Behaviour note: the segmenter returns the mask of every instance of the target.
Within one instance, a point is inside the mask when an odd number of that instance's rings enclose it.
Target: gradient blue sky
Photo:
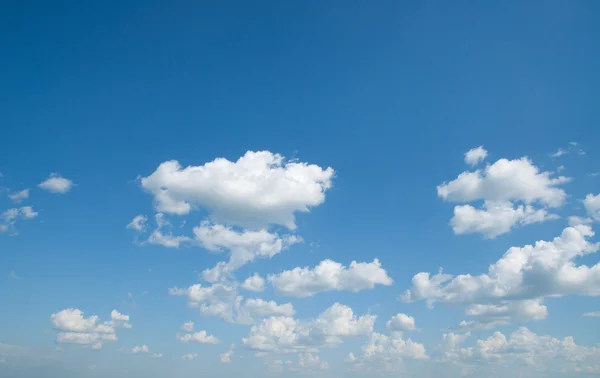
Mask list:
[[[37,217],[19,220],[0,236],[0,377],[62,376],[116,377],[261,376],[280,360],[297,364],[297,353],[272,353],[259,359],[243,341],[252,325],[232,324],[187,307],[185,298],[169,295],[171,287],[211,286],[197,274],[225,259],[228,253],[213,253],[191,242],[173,249],[151,243],[125,226],[137,215],[147,215],[150,231],[157,208],[138,178],[150,176],[164,161],[177,160],[184,166],[201,166],[219,157],[235,162],[248,151],[269,151],[289,159],[336,170],[322,203],[296,214],[295,231],[270,222],[266,231],[298,235],[305,240],[268,259],[258,259],[235,272],[226,282],[235,286],[255,272],[264,277],[297,267],[313,267],[327,258],[348,266],[352,261],[369,263],[378,258],[393,284],[359,290],[330,290],[305,298],[279,296],[268,282],[262,293],[240,292],[241,296],[293,304],[296,318],[308,322],[337,302],[350,306],[356,316],[377,315],[374,331],[387,334],[386,321],[400,312],[415,318],[417,330],[401,336],[425,345],[427,360],[395,356],[392,365],[410,376],[468,373],[490,361],[428,362],[441,359],[435,350],[445,332],[466,318],[467,303],[437,303],[430,310],[424,300],[408,303],[399,299],[418,272],[479,275],[512,247],[553,240],[568,226],[568,216],[590,217],[587,227],[597,231],[592,205],[584,206],[586,195],[600,193],[600,116],[598,102],[600,87],[600,3],[593,1],[512,1],[248,2],[8,2],[0,13],[0,188],[0,213],[32,205]],[[479,232],[459,234],[448,224],[458,203],[443,199],[435,187],[506,157],[510,161],[527,156],[540,171],[572,178],[558,187],[567,195],[558,206],[546,207],[542,200],[531,203],[561,218],[514,227],[492,239]],[[537,319],[512,318],[500,325],[470,332],[465,348],[499,331],[507,337],[520,327],[561,340],[572,335],[577,344],[592,349],[600,340],[600,318],[581,314],[600,310],[597,294],[574,290],[565,296],[543,299],[548,314]],[[73,307],[107,322],[113,309],[130,316],[131,329],[117,329],[118,339],[93,352],[89,345],[60,344],[50,315]],[[365,373],[354,363],[343,362],[352,351],[358,358],[370,335],[362,334],[310,353],[329,363],[327,370],[283,369],[286,375],[342,376]],[[187,215],[167,214],[175,234],[193,237],[192,229],[212,214],[203,206]],[[182,343],[176,337],[182,323],[189,321],[221,340],[217,345]],[[589,350],[589,358],[575,367],[569,362],[565,376],[600,369],[600,352]],[[65,193],[54,193],[38,186],[54,172],[74,183]],[[477,167],[464,163],[465,152],[482,145],[489,154]],[[363,364],[384,374],[390,361],[374,360]],[[133,347],[143,345],[164,357],[130,353]],[[591,253],[574,261],[592,268],[599,260]],[[236,344],[230,364],[220,364],[218,356]],[[18,202],[8,197],[29,187],[29,198]],[[180,360],[187,353],[199,354],[193,361]],[[467,203],[480,209],[483,197]],[[520,180],[507,178],[508,187]],[[526,204],[513,197],[514,206]],[[239,233],[245,228],[231,222]],[[534,366],[548,363],[541,357]],[[552,157],[560,149],[568,153]]]

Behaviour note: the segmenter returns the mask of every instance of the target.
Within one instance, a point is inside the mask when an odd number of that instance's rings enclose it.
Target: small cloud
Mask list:
[[[568,146],[565,148],[558,148],[558,150],[549,156],[556,158],[573,153],[577,154],[578,155],[585,155],[586,153],[580,146],[577,142],[569,142]]]
[[[589,176],[592,177],[596,177],[600,176],[600,172],[592,172],[594,173],[590,173]]]
[[[68,192],[72,187],[74,183],[70,180],[65,178],[56,173],[52,173],[49,178],[37,185],[42,189],[54,193],[60,194],[64,194]]]
[[[600,311],[595,311],[597,312],[587,312],[582,314],[582,316],[587,317],[600,317]]]
[[[10,199],[16,203],[17,203],[21,202],[29,197],[29,189],[24,189],[24,190],[8,195],[9,199]]]
[[[195,353],[191,353],[189,354],[184,355],[180,358],[183,360],[192,360],[197,358],[198,356],[199,355]]]
[[[484,160],[487,156],[488,154],[487,150],[484,149],[482,145],[478,147],[474,148],[465,153],[465,159],[464,157],[465,163],[466,163],[472,166],[474,166],[478,164]]]
[[[89,365],[88,368],[90,370],[94,370],[98,367],[96,365],[92,364],[93,365]]]
[[[9,278],[14,279],[20,279],[20,277],[13,271],[15,270],[11,271],[9,275],[8,276]]]

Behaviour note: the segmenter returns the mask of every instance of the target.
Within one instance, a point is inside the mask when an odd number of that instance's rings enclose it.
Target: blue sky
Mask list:
[[[599,272],[595,231],[600,220],[599,112],[596,104],[600,88],[599,5],[594,1],[420,2],[321,2],[208,2],[203,4],[154,2],[11,3],[1,12],[0,173],[0,376],[123,377],[278,375],[303,376],[428,376],[491,375],[511,369],[523,376],[588,376],[600,371]],[[247,291],[244,281],[255,273],[265,281],[262,291]]]

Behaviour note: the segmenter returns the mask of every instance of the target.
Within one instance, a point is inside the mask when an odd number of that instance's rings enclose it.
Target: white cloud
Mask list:
[[[258,324],[252,327],[247,338],[242,339],[243,344],[248,348],[264,352],[279,352],[304,350],[318,348],[324,346],[333,346],[340,343],[342,338],[368,335],[372,332],[376,316],[370,315],[356,316],[350,307],[338,303],[337,302],[312,321],[301,321],[285,316],[275,316],[267,318]]]
[[[288,316],[292,316],[296,313],[291,303],[287,303],[279,305],[273,301],[266,301],[262,299],[258,298],[256,299],[247,299],[244,303],[244,309],[249,313],[254,315],[263,316],[279,315]]]
[[[498,331],[486,339],[477,340],[473,346],[465,347],[461,346],[470,335],[459,336],[452,334],[445,334],[443,340],[438,349],[438,360],[458,364],[469,367],[473,376],[479,376],[483,373],[492,371],[495,365],[504,369],[509,366],[513,369],[512,374],[516,376],[542,376],[544,371],[556,372],[561,370],[565,373],[576,371],[577,366],[592,358],[597,359],[600,355],[600,351],[596,348],[588,348],[576,345],[572,337],[565,337],[562,341],[548,336],[540,336],[522,326],[508,337]]]
[[[137,215],[126,227],[126,228],[135,230],[139,232],[144,232],[147,226],[147,220],[148,220],[147,216],[143,215]]]
[[[600,317],[600,311],[595,311],[597,312],[589,312],[583,313],[583,315],[581,316],[588,317]]]
[[[462,173],[453,181],[445,182],[437,187],[438,196],[450,202],[469,202],[481,200],[502,201],[519,201],[529,204],[537,202],[547,206],[554,207],[562,205],[566,197],[565,191],[557,186],[570,181],[568,177],[560,176],[552,179],[550,172],[542,172],[526,157],[514,160],[500,159],[493,164],[472,172],[468,171]]]
[[[196,343],[209,344],[218,344],[219,340],[215,337],[211,335],[208,335],[206,331],[203,330],[198,332],[180,335],[178,333],[177,337],[179,341],[186,343],[192,342]]]
[[[38,216],[38,213],[33,210],[33,207],[29,206],[24,206],[20,208],[13,208],[5,210],[4,212],[0,214],[0,232],[10,232],[16,235],[15,225],[18,219],[22,219],[29,220],[34,218]]]
[[[264,290],[265,282],[265,280],[258,274],[256,273],[249,277],[242,283],[241,288],[242,288],[249,291],[257,292],[261,292]]]
[[[474,148],[465,153],[465,163],[466,163],[472,166],[479,164],[481,162],[487,157],[488,153],[483,147],[484,146],[481,146]]]
[[[154,353],[151,355],[155,358],[162,358],[164,355],[161,353]]]
[[[252,324],[258,319],[273,315],[293,315],[295,311],[292,305],[288,303],[280,305],[273,301],[265,301],[261,299],[245,299],[237,293],[236,285],[219,283],[204,287],[200,284],[193,285],[186,289],[173,288],[169,290],[170,295],[183,296],[187,298],[189,307],[200,309],[200,313],[205,316],[218,316],[229,323]]]
[[[382,267],[378,259],[370,263],[358,263],[354,261],[347,267],[341,264],[331,260],[325,260],[318,264],[314,269],[297,267],[291,270],[285,271],[275,275],[271,275],[267,278],[272,284],[277,292],[282,295],[298,297],[309,297],[321,292],[330,291],[353,291],[355,292],[367,289],[371,289],[378,284],[387,286],[391,285],[393,281]]]
[[[398,314],[394,316],[386,323],[388,330],[393,331],[391,332],[398,331],[411,331],[416,330],[415,319],[412,317],[402,313],[398,313]]]
[[[194,322],[192,321],[190,321],[185,323],[180,327],[182,331],[188,332],[192,332],[194,328]]]
[[[415,342],[410,339],[404,340],[400,332],[394,332],[389,336],[379,333],[373,332],[366,343],[362,348],[361,353],[358,357],[353,353],[347,357],[347,361],[355,364],[359,364],[376,361],[387,363],[393,362],[404,358],[413,359],[424,359],[428,358],[424,344]]]
[[[565,148],[558,148],[558,150],[550,155],[551,157],[556,158],[573,153],[575,153],[579,155],[585,155],[586,153],[579,145],[577,142],[569,142],[568,146]]]
[[[513,227],[543,222],[549,220],[559,219],[557,215],[548,213],[546,209],[535,209],[529,205],[515,207],[510,201],[485,201],[481,209],[477,209],[470,205],[463,205],[454,207],[454,216],[450,222],[455,234],[480,233],[489,238],[494,238],[499,235],[509,232]]]
[[[231,363],[231,358],[234,352],[234,349],[235,345],[231,345],[231,346],[227,352],[220,354],[220,362],[223,363],[227,363],[227,364]]]
[[[63,310],[51,315],[50,319],[55,329],[59,330],[56,341],[59,343],[66,343],[90,345],[96,350],[100,349],[105,342],[117,340],[116,331],[117,327],[130,328],[130,324],[128,323],[129,317],[120,313],[114,309],[111,315],[111,321],[106,321],[100,324],[99,317],[95,315],[85,318],[82,311],[78,309],[71,308]]]
[[[476,276],[465,274],[454,277],[443,272],[433,275],[423,272],[413,276],[411,289],[404,294],[403,299],[407,301],[426,300],[431,304],[437,301],[450,303],[471,305],[467,310],[468,315],[481,317],[496,318],[506,321],[512,318],[543,319],[547,314],[547,308],[541,304],[542,298],[549,296],[562,296],[570,294],[593,296],[600,296],[600,263],[592,266],[576,265],[574,260],[578,257],[598,252],[599,244],[588,241],[594,234],[587,224],[565,228],[560,236],[551,241],[539,241],[532,245],[510,248],[500,260],[490,266],[487,273]]]
[[[198,356],[198,354],[196,353],[191,353],[189,354],[183,355],[181,359],[184,360],[193,360],[197,358]]]
[[[266,230],[252,231],[247,230],[238,232],[229,227],[203,222],[200,226],[194,228],[195,239],[206,249],[217,252],[224,250],[228,250],[230,255],[229,262],[219,262],[214,268],[203,271],[203,278],[209,282],[214,282],[223,280],[230,276],[233,272],[257,258],[271,258],[285,249],[302,240],[294,235],[286,235],[282,237],[274,233],[270,233]]]
[[[583,202],[585,208],[589,216],[595,220],[600,222],[600,194],[594,195],[590,193],[586,197]]]
[[[146,353],[150,353],[150,350],[148,346],[147,345],[143,345],[141,346],[137,346],[133,347],[131,351],[133,354]]]
[[[593,223],[593,219],[576,216],[569,216],[568,218],[568,222],[569,226],[573,226],[582,225]]]
[[[53,193],[63,194],[67,193],[71,189],[73,185],[72,181],[61,176],[56,173],[52,173],[49,178],[44,181],[37,186],[40,188]]]
[[[11,194],[8,197],[13,201],[17,203],[21,202],[26,199],[29,198],[29,189],[24,189],[24,190]]]
[[[150,176],[141,179],[141,186],[153,195],[157,211],[175,214],[186,214],[197,208],[204,208],[210,210],[212,219],[219,223],[237,225],[248,228],[262,228],[274,223],[292,229],[296,228],[294,212],[308,212],[310,208],[322,204],[325,198],[325,193],[331,186],[334,170],[296,161],[286,161],[283,156],[266,151],[256,152],[249,151],[235,162],[223,158],[219,158],[200,166],[189,166],[184,168],[176,161],[163,162]]]

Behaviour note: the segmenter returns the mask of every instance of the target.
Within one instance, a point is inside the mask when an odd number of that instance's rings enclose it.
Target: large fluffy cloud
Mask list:
[[[321,292],[330,291],[359,291],[373,288],[376,284],[389,286],[394,282],[382,267],[380,261],[376,259],[370,263],[359,263],[353,260],[348,268],[337,262],[330,260],[324,260],[312,269],[307,267],[302,268],[298,267],[275,275],[271,275],[267,278],[272,284],[277,292],[282,295],[298,297],[309,297]]]
[[[585,224],[564,229],[560,236],[551,241],[539,241],[532,245],[511,248],[494,264],[490,266],[487,273],[478,275],[464,274],[454,277],[443,272],[433,275],[424,272],[416,274],[412,280],[412,287],[403,295],[405,301],[426,300],[431,304],[437,301],[470,305],[466,315],[485,317],[501,316],[505,321],[517,314],[521,317],[536,319],[544,318],[547,312],[545,307],[541,303],[541,298],[548,296],[561,296],[572,294],[595,296],[600,295],[600,263],[592,266],[575,264],[576,258],[597,252],[600,245],[588,241],[594,234],[591,228]]]
[[[286,161],[283,156],[266,151],[255,152],[249,151],[235,162],[220,157],[201,166],[189,166],[184,168],[176,161],[168,161],[163,163],[150,175],[141,179],[141,186],[153,195],[156,209],[161,212],[175,214],[186,214],[197,208],[204,208],[210,211],[212,219],[219,223],[237,225],[247,228],[262,228],[272,224],[282,225],[290,229],[296,229],[294,212],[306,212],[324,201],[326,191],[330,188],[334,172],[332,168],[322,168],[317,165],[294,161]]]

